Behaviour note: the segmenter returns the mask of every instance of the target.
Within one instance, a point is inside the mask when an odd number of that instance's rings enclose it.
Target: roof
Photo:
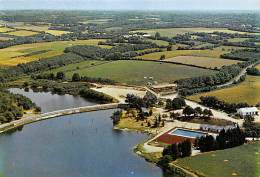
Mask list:
[[[236,111],[240,112],[258,112],[258,109],[255,107],[244,107],[246,108],[241,108]]]

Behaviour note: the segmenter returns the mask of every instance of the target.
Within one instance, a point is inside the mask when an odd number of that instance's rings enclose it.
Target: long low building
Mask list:
[[[237,113],[241,116],[243,117],[248,116],[253,116],[258,115],[259,110],[255,107],[244,107],[246,108],[241,108],[237,110]]]

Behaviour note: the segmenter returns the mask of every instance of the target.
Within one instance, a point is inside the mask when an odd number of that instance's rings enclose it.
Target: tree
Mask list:
[[[172,51],[172,45],[168,45],[167,47],[167,51]]]
[[[161,55],[160,60],[163,60],[167,57],[165,55]]]
[[[186,118],[187,114],[189,116],[195,113],[195,111],[192,107],[188,106],[186,106],[183,110],[183,114],[184,114]]]
[[[78,73],[74,73],[72,77],[72,81],[75,82],[77,82],[81,80],[81,78],[79,74]]]
[[[56,77],[56,79],[63,80],[65,79],[65,75],[64,72],[57,72]]]
[[[195,110],[195,114],[200,116],[202,113],[203,112],[201,107],[197,107],[193,110]]]

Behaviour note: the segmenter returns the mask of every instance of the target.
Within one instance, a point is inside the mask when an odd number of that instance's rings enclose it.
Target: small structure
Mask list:
[[[241,108],[237,110],[237,112],[241,117],[248,116],[253,116],[258,115],[258,109],[255,107],[244,107],[246,108]]]
[[[150,88],[152,90],[156,93],[162,95],[166,95],[176,93],[177,87],[177,85],[176,84],[172,84],[167,83],[163,84],[151,85]]]

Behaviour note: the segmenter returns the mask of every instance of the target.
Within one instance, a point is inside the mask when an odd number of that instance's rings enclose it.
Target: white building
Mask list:
[[[241,108],[237,110],[237,112],[240,116],[244,117],[245,116],[253,116],[258,115],[258,109],[255,107],[244,107],[246,108]]]

